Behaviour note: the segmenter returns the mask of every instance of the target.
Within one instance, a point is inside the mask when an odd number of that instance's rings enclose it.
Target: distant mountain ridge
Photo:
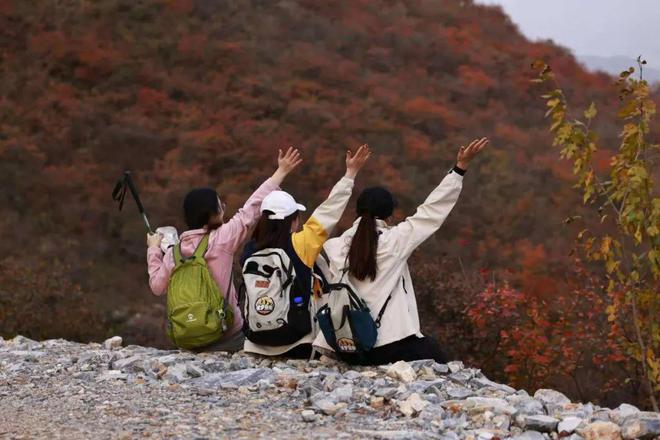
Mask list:
[[[632,66],[637,68],[635,59],[624,56],[613,56],[609,57],[589,55],[578,55],[577,58],[587,69],[594,71],[602,71],[615,76],[618,76],[620,72],[627,69]],[[644,66],[644,77],[650,83],[656,83],[660,82],[660,69],[651,67],[651,66],[660,64],[660,60],[647,60],[650,65]]]

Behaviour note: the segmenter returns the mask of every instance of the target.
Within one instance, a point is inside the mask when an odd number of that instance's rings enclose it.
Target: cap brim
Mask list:
[[[306,207],[305,206],[301,204],[297,204],[298,211],[304,211],[302,212],[306,211]]]

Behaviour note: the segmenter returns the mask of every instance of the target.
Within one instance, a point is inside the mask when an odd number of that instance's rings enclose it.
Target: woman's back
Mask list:
[[[338,282],[345,272],[361,297],[365,299],[375,319],[386,304],[378,334],[376,348],[411,336],[422,337],[416,299],[407,261],[412,252],[422,243],[438,230],[457,201],[462,187],[462,174],[451,171],[417,209],[416,213],[394,226],[390,226],[382,219],[374,218],[374,225],[377,235],[377,245],[375,251],[376,272],[373,279],[369,276],[360,279],[349,272],[351,247],[354,243],[354,237],[360,235],[358,230],[363,216],[358,218],[351,227],[339,237],[327,241],[324,248],[329,259],[330,272],[329,277],[330,282]],[[315,344],[325,348],[329,348],[326,341],[321,337],[316,339]],[[375,217],[387,217],[392,213],[393,202],[384,215]],[[356,243],[365,246],[366,243]],[[362,214],[360,207],[357,211]]]
[[[358,219],[353,226],[339,237],[328,240],[324,248],[330,260],[330,280],[339,280],[343,276],[347,276],[351,284],[356,288],[360,296],[366,301],[375,319],[387,302],[382,318],[383,325],[379,330],[376,346],[381,346],[414,334],[421,336],[417,305],[407,260],[399,249],[400,238],[399,233],[395,228],[389,227],[383,220],[377,220],[377,229],[379,233],[376,256],[378,268],[375,279],[368,278],[360,280],[349,274],[344,275],[350,244],[357,228]]]

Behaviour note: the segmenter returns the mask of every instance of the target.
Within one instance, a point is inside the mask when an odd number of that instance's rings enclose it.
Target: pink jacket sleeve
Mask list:
[[[209,251],[220,250],[233,255],[243,242],[247,239],[251,228],[256,224],[259,219],[261,214],[260,209],[263,199],[271,192],[279,189],[279,187],[273,180],[269,178],[250,196],[242,208],[228,221],[219,228],[215,230],[211,233],[209,244]]]
[[[158,247],[149,247],[147,251],[147,256],[149,279],[149,283],[152,293],[159,296],[166,293],[170,275],[174,267],[173,252],[171,247],[163,257],[162,250]]]

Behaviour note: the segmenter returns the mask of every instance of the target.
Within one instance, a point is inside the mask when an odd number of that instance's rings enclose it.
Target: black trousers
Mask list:
[[[301,344],[280,355],[281,356],[294,359],[309,359],[311,355],[312,351],[312,344]]]
[[[375,348],[361,356],[342,356],[342,360],[353,365],[378,365],[396,362],[400,360],[409,361],[427,359],[432,359],[439,363],[447,363],[448,359],[446,355],[442,350],[437,342],[433,338],[425,337],[419,338],[413,335],[404,339]]]

